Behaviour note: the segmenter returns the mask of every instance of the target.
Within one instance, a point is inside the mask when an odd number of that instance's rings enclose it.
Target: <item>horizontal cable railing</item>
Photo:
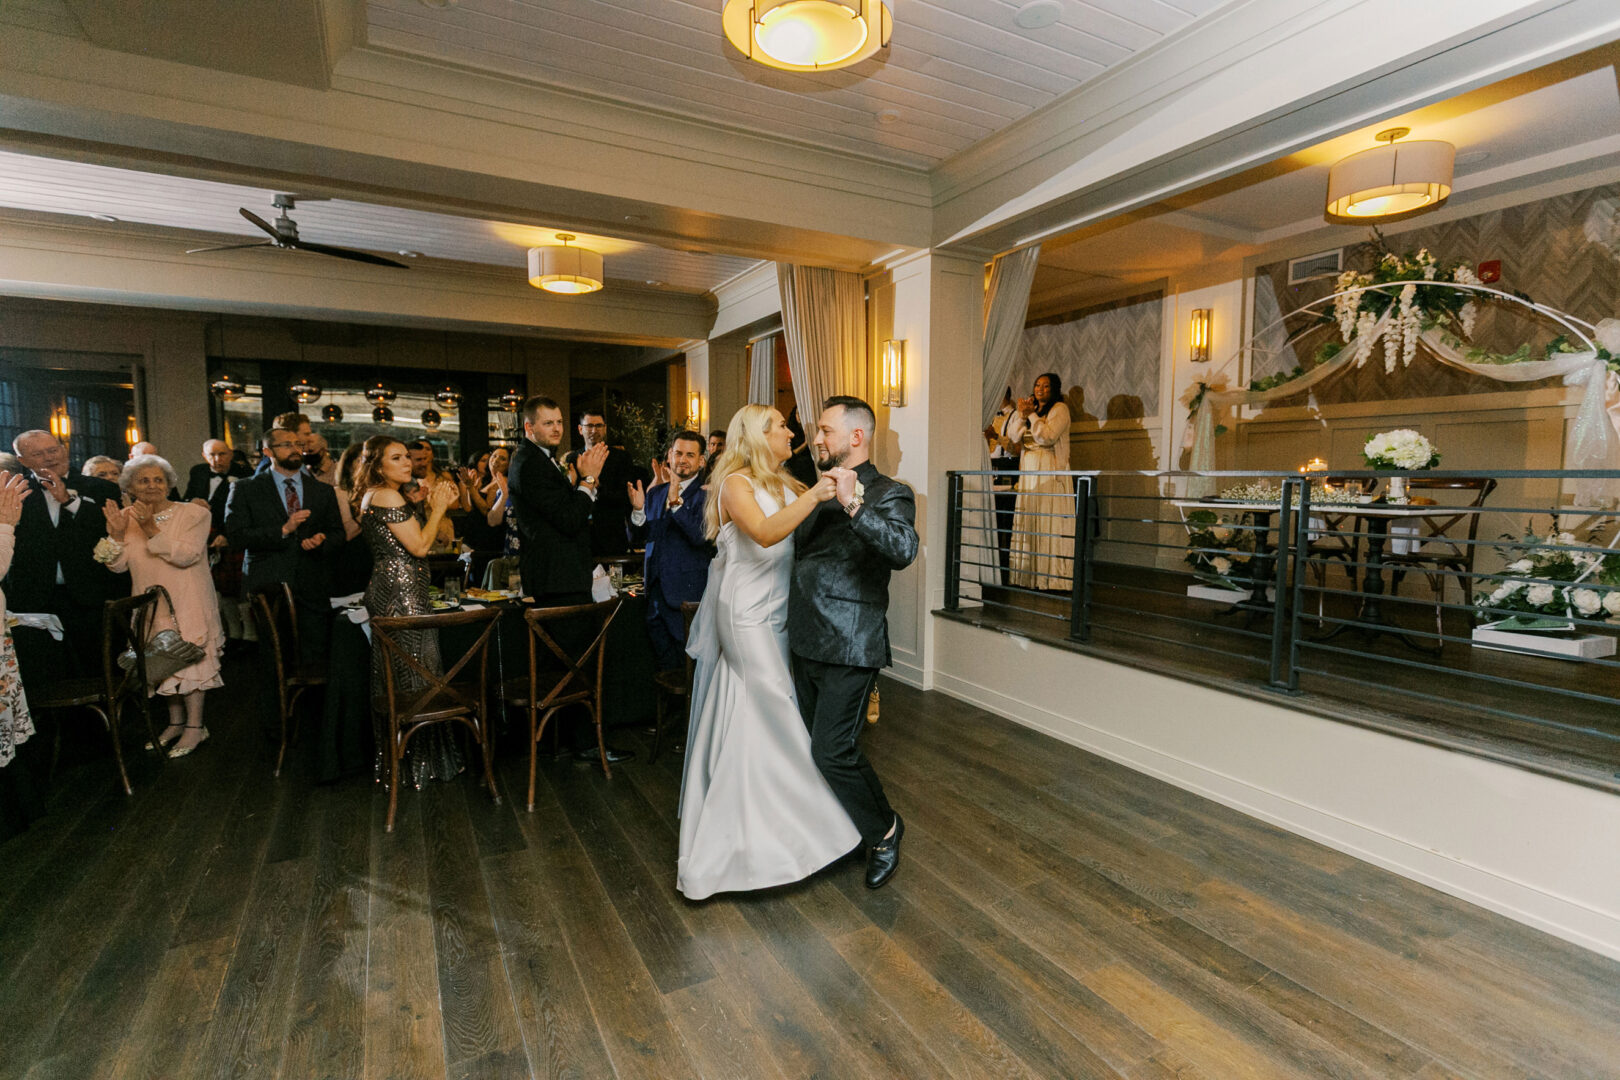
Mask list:
[[[1346,708],[1424,726],[1444,737],[1546,762],[1577,762],[1620,780],[1620,523],[1607,503],[1620,493],[1620,472],[1589,470],[1346,472],[1329,475],[1262,471],[1186,472],[1126,471],[950,472],[945,608],[1017,632],[1152,653],[1159,665],[1249,682],[1283,693],[1335,699]]]

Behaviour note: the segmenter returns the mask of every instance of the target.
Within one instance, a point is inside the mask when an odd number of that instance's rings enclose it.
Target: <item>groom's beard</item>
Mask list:
[[[818,457],[816,464],[820,471],[825,472],[842,465],[849,451],[845,450],[837,453],[831,453],[825,458]]]

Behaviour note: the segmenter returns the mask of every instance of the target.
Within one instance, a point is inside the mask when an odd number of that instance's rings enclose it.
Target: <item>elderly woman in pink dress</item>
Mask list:
[[[164,747],[173,744],[170,757],[186,756],[210,737],[203,723],[204,691],[221,686],[220,661],[224,638],[207,557],[211,513],[206,505],[170,501],[169,494],[179,481],[170,463],[154,454],[131,458],[121,471],[120,486],[133,501],[127,509],[105,504],[108,537],[115,548],[109,566],[114,572],[129,570],[135,594],[159,584],[168,592],[173,604],[172,621],[168,606],[159,601],[153,630],[176,628],[183,639],[203,647],[204,658],[164,680],[154,691],[169,701],[169,725],[159,738]]]

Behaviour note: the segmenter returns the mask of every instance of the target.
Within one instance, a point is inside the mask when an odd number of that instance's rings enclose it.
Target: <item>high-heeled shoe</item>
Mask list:
[[[156,742],[149,741],[144,744],[145,751],[153,751],[161,747],[166,750],[181,738],[183,733],[184,727],[181,730],[176,732],[173,736],[166,738],[161,734]]]
[[[202,747],[209,741],[210,735],[206,727],[198,726],[203,732],[202,737],[193,745],[185,747],[178,747],[170,751],[169,756],[173,758],[183,757]],[[190,725],[186,725],[188,729],[192,729]]]

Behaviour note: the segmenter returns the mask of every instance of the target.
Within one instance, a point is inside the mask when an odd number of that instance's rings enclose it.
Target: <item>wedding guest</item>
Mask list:
[[[346,540],[354,540],[360,533],[361,529],[352,508],[352,500],[359,482],[359,468],[363,455],[364,443],[353,443],[342,451],[335,468],[333,485],[339,501],[340,516],[343,520]]]
[[[532,395],[521,407],[524,438],[511,458],[508,474],[509,493],[508,514],[515,518],[521,539],[520,566],[523,587],[542,608],[591,603],[592,557],[592,520],[599,498],[600,475],[609,453],[605,442],[595,441],[575,458],[573,475],[561,459],[565,429],[561,409],[553,399]],[[581,760],[593,760],[598,753],[593,740],[586,741],[582,723],[573,726],[569,740]],[[634,752],[608,747],[607,754],[610,764],[631,759]]]
[[[25,763],[12,764],[18,753],[18,747],[36,733],[28,707],[11,633],[0,617],[0,840],[20,830],[43,810]],[[23,502],[32,493],[26,476],[19,472],[7,472],[0,480],[0,579],[8,573],[12,559],[16,528],[20,520]],[[0,591],[0,614],[7,610],[6,595]]]
[[[622,555],[629,550],[626,530],[629,523],[630,505],[627,493],[629,483],[645,479],[624,449],[607,445],[608,431],[604,413],[594,410],[581,412],[578,428],[584,447],[581,453],[588,452],[597,447],[604,447],[607,456],[599,475],[600,485],[590,525],[590,553],[596,556]]]
[[[807,488],[814,486],[819,476],[809,443],[795,404],[784,421],[792,442],[792,450],[784,468],[794,479]]]
[[[415,440],[406,444],[412,468],[412,479],[402,488],[402,493],[415,510],[419,520],[425,520],[427,491],[446,483],[456,496],[452,508],[459,506],[460,493],[453,479],[436,468],[433,447],[424,440]],[[450,516],[446,513],[439,521],[436,542],[442,550],[454,547],[456,535]]]
[[[102,614],[105,601],[129,594],[129,578],[93,561],[95,545],[105,536],[105,520],[101,512],[102,503],[122,501],[118,487],[94,477],[74,477],[74,487],[68,487],[68,452],[48,431],[32,430],[19,433],[12,445],[20,464],[30,472],[30,489],[40,498],[25,501],[16,531],[12,563],[3,585],[13,611],[56,614],[64,625],[66,664],[76,673],[96,667],[102,652]],[[50,677],[54,648],[18,640],[20,660],[25,678]]]
[[[28,471],[21,463],[15,454],[0,452],[0,475],[18,475],[28,477]]]
[[[722,429],[716,429],[709,432],[706,451],[706,464],[712,466],[713,463],[726,448],[726,432]]]
[[[694,431],[682,431],[675,436],[666,457],[672,479],[643,491],[641,483],[630,485],[632,539],[645,544],[644,581],[648,603],[646,618],[651,642],[660,670],[680,670],[685,666],[686,629],[681,604],[702,599],[714,548],[705,535],[706,492],[700,478],[705,462],[702,436]]]
[[[400,489],[414,480],[412,457],[405,444],[384,434],[365,441],[353,505],[373,560],[373,571],[365,595],[365,606],[372,617],[432,614],[427,559],[443,515],[458,498],[454,484],[430,482],[424,496],[426,519],[420,522]],[[403,769],[406,782],[419,789],[426,780],[450,780],[465,767],[459,746],[446,725],[433,725],[411,737]],[[371,694],[373,700],[385,699],[387,674],[392,673],[396,700],[409,701],[428,687],[425,678],[403,658],[384,654],[381,642],[373,640]],[[396,638],[398,645],[434,674],[443,673],[437,630],[401,632]],[[387,745],[386,732],[378,729],[375,779],[387,778],[383,753]]]
[[[285,412],[274,417],[271,423],[271,432],[282,431],[290,435],[300,454],[300,464],[302,464],[302,455],[314,433],[310,419],[307,415],[296,412]],[[274,463],[272,456],[268,454],[262,454],[254,469],[254,475],[261,475],[272,467]],[[268,442],[261,442],[261,446],[268,446]]]
[[[511,454],[505,447],[498,447],[491,453],[490,468],[491,482],[485,492],[490,501],[486,519],[489,525],[500,529],[503,537],[502,555],[509,558],[517,556],[521,549],[521,540],[515,516],[510,509],[510,482],[509,478]]]
[[[995,474],[992,484],[995,533],[1001,584],[1010,585],[1010,556],[1017,501],[1016,487],[1020,458],[1020,446],[1009,434],[1018,409],[1009,385],[996,415],[983,432],[989,447],[990,465]]]
[[[351,596],[364,590],[371,579],[372,557],[367,543],[356,542],[362,531],[354,507],[363,491],[360,474],[365,443],[357,441],[343,450],[334,469],[335,489],[346,542],[334,565],[332,591],[334,596]]]
[[[186,756],[210,738],[203,721],[204,691],[224,685],[220,677],[220,658],[225,644],[213,582],[206,559],[211,525],[211,511],[195,503],[170,501],[169,494],[178,484],[178,475],[166,460],[154,454],[132,458],[124,467],[119,483],[134,501],[128,508],[103,505],[107,536],[114,549],[109,564],[114,571],[129,571],[137,594],[157,585],[167,591],[170,604],[159,601],[152,630],[177,629],[182,638],[203,648],[203,658],[163,680],[151,693],[168,699],[169,723],[158,739],[163,746],[172,746],[170,757]]]
[[[1059,471],[1068,469],[1070,412],[1063,400],[1062,380],[1056,373],[1045,373],[1035,380],[1030,397],[1018,400],[1016,416],[1008,426],[1008,437],[1019,442],[1021,475],[1016,486],[1016,504],[1010,563],[1012,585],[1031,589],[1066,591],[1071,588],[1073,547],[1072,526],[1076,509],[1073,484],[1068,477],[1026,475],[1037,471]]]
[[[225,516],[231,485],[241,477],[234,469],[230,448],[221,440],[209,439],[202,446],[203,462],[191,468],[183,499],[206,506],[210,514],[209,548],[212,574],[219,611],[228,643],[254,641],[257,637],[250,608],[241,597],[241,575],[242,553],[231,548],[225,533]]]
[[[86,459],[81,468],[81,476],[97,478],[112,483],[117,483],[123,467],[121,463],[110,457],[103,455],[97,455]]]
[[[303,456],[306,470],[314,477],[329,485],[333,484],[336,473],[336,464],[330,453],[327,441],[323,435],[312,431],[308,438]]]
[[[483,451],[476,456],[472,464],[461,469],[461,507],[463,511],[481,518],[488,514],[491,501],[485,490],[492,484],[488,466],[493,454],[489,451]]]
[[[292,431],[276,427],[263,437],[273,465],[266,471],[231,485],[226,512],[226,534],[232,547],[244,551],[243,574],[247,594],[266,585],[285,583],[291,587],[297,610],[302,663],[319,667],[324,661],[329,624],[332,571],[346,539],[334,489],[304,472],[300,445]]]
[[[150,442],[146,441],[139,441],[131,446],[128,456],[128,460],[133,461],[136,457],[152,456],[156,456],[158,451],[156,446]]]

